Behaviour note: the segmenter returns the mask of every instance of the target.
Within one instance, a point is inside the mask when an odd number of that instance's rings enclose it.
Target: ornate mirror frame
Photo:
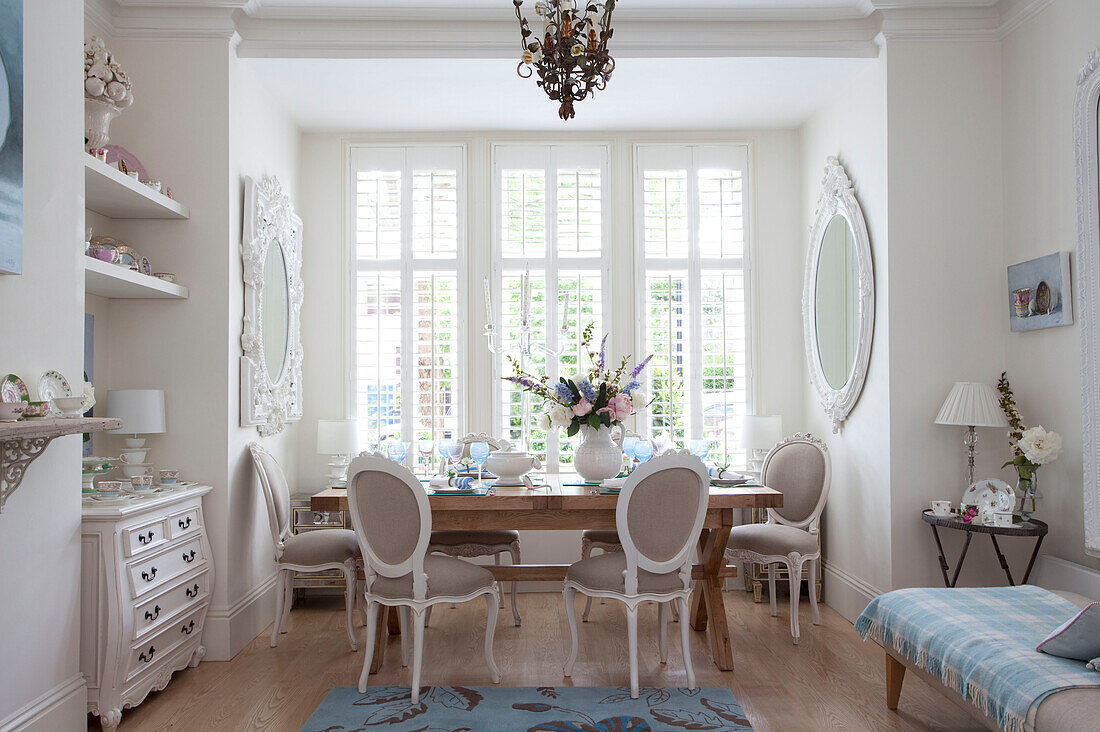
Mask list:
[[[1083,421],[1083,492],[1086,553],[1100,557],[1100,436],[1096,433],[1100,424],[1100,290],[1100,181],[1100,151],[1098,145],[1098,107],[1100,103],[1100,48],[1092,53],[1079,73],[1073,120],[1077,177],[1078,246],[1076,265],[1079,321],[1081,330],[1082,407]]]
[[[846,171],[836,157],[828,157],[814,221],[810,230],[810,243],[806,262],[803,301],[804,340],[811,380],[817,390],[821,404],[832,423],[832,433],[839,433],[843,423],[856,404],[866,379],[872,343],[875,305],[873,264],[866,222]],[[835,215],[842,215],[847,221],[854,238],[859,271],[859,335],[853,367],[844,385],[839,388],[831,387],[825,375],[818,346],[816,288],[820,254],[826,229]]]
[[[303,414],[302,395],[302,351],[300,335],[300,315],[303,293],[301,274],[302,256],[302,223],[277,177],[268,177],[258,183],[250,177],[246,177],[242,244],[243,276],[245,288],[241,368],[241,427],[256,426],[261,436],[277,434],[283,430],[286,423],[300,420]],[[277,381],[269,371],[265,356],[263,338],[264,268],[270,246],[281,246],[287,275],[288,333],[285,363]]]

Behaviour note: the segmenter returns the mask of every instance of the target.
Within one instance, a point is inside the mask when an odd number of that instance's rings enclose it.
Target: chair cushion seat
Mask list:
[[[425,557],[424,568],[427,578],[427,589],[426,598],[467,595],[493,586],[494,579],[492,574],[484,568],[457,558],[430,554]],[[412,573],[396,578],[385,577],[380,575],[376,577],[370,590],[372,595],[389,599],[413,599]]]
[[[814,554],[819,550],[817,537],[806,531],[781,524],[747,524],[734,527],[731,531],[727,546],[729,550],[746,550],[765,555],[787,555],[793,551],[803,555]]]
[[[625,581],[623,573],[626,569],[626,555],[620,551],[580,560],[567,569],[566,578],[585,588],[595,590],[605,590],[625,593]],[[684,589],[678,572],[663,574],[655,574],[639,568],[638,573],[639,593],[667,593],[680,591]]]
[[[599,545],[622,546],[617,531],[613,530],[584,530],[582,533],[582,540],[586,539],[595,544]]]
[[[328,529],[304,532],[300,534],[287,536],[284,541],[284,550],[279,562],[307,566],[314,566],[330,563],[342,563],[349,559],[358,559],[361,555],[360,548],[354,531],[345,529]]]
[[[483,531],[432,531],[429,543],[430,551],[437,547],[446,547],[464,544],[476,544],[488,546],[507,546],[520,540],[519,531],[509,530],[485,530]]]

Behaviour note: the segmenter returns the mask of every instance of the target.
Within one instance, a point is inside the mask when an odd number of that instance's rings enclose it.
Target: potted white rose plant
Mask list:
[[[1000,403],[1010,427],[1008,435],[1014,458],[1001,467],[1013,466],[1017,473],[1017,489],[1020,494],[1020,516],[1025,520],[1029,519],[1036,507],[1036,498],[1039,468],[1043,465],[1053,462],[1060,456],[1062,449],[1062,438],[1057,432],[1045,430],[1041,425],[1027,428],[1016,405],[1013,391],[1007,378],[1006,372],[1002,372],[998,385],[1000,395]]]

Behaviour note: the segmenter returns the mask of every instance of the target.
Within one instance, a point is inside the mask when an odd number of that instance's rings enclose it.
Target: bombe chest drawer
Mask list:
[[[208,486],[195,486],[112,505],[84,501],[82,524],[82,598],[81,669],[87,679],[89,712],[98,715],[104,730],[118,726],[123,710],[140,704],[151,691],[163,689],[177,670],[198,664],[203,657],[202,632],[213,586],[214,569],[202,509],[202,498],[212,489]]]

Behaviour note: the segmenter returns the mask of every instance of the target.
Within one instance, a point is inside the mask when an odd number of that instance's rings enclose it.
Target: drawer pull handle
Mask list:
[[[181,628],[181,633],[186,635],[190,635],[194,630],[195,625],[193,620],[186,625]]]
[[[153,567],[151,567],[149,572],[142,571],[141,575],[142,579],[147,582],[151,582],[155,577],[157,573],[157,569],[154,565]]]
[[[145,619],[150,622],[156,620],[159,616],[161,609],[157,604],[152,612],[147,610],[145,613]]]
[[[190,598],[194,598],[198,595],[200,588],[199,584],[195,583],[193,588],[189,588],[185,590],[185,594]]]
[[[154,537],[154,530],[150,530],[145,534],[139,534],[138,539],[139,543],[143,545],[151,542]]]
[[[196,552],[192,549],[189,553],[185,553],[182,555],[183,559],[187,564],[193,562],[196,556]]]
[[[191,525],[192,521],[192,516],[187,516],[185,522],[183,518],[178,520],[178,525],[181,530],[186,529]]]
[[[144,652],[139,653],[139,658],[143,663],[147,663],[151,662],[155,654],[156,650],[154,646],[150,646],[148,653],[148,655]]]

